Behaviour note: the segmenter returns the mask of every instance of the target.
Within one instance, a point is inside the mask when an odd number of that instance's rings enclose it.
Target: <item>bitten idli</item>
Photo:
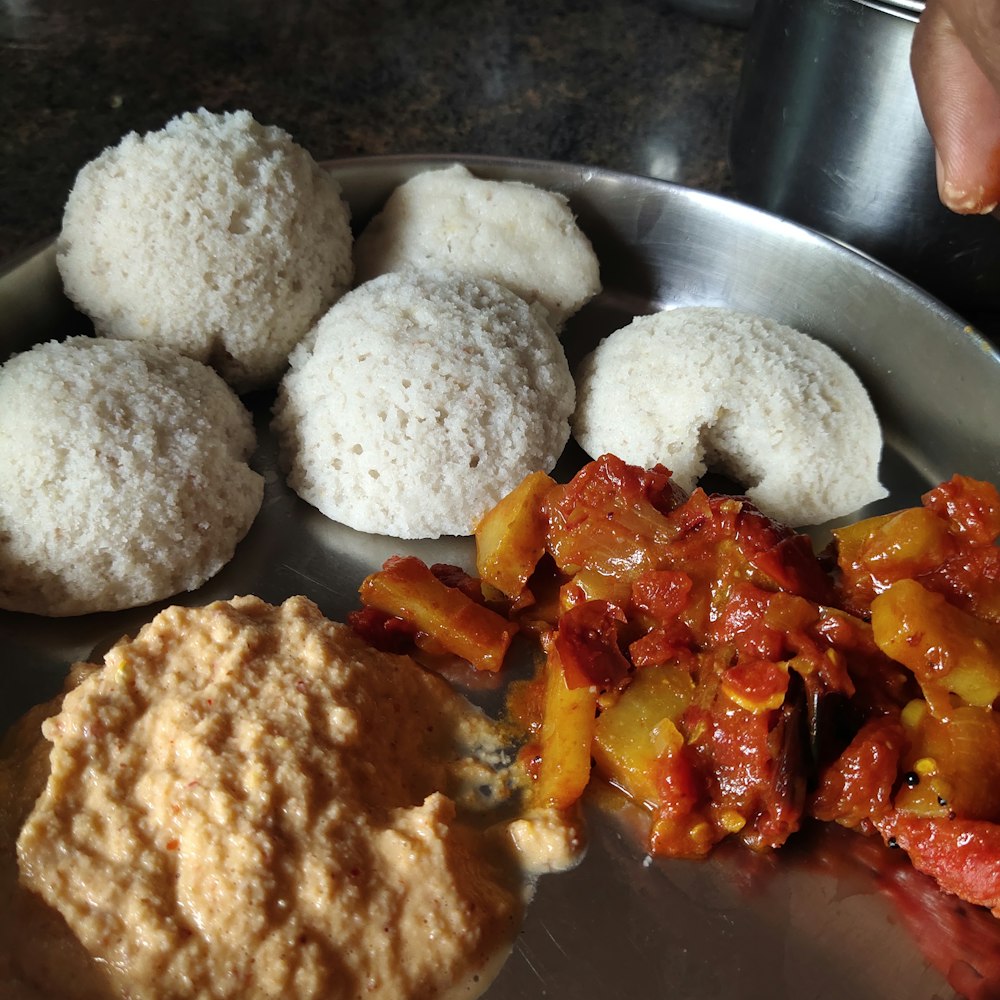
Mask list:
[[[278,381],[290,351],[327,308],[349,287],[353,274],[350,216],[338,183],[280,128],[259,125],[247,111],[214,115],[203,109],[175,118],[162,129],[142,136],[132,133],[82,168],[68,197],[57,247],[57,261],[67,295],[92,319],[98,334],[118,339],[145,340],[170,346],[191,357],[212,365],[240,392]]]
[[[727,473],[748,488],[747,495],[765,514],[793,526],[818,524],[852,512],[888,494],[877,478],[883,435],[869,396],[853,369],[828,346],[799,331],[766,318],[719,308],[692,306],[641,317],[609,336],[582,362],[577,375],[578,400],[573,422],[574,437],[592,457],[609,452],[631,463],[649,466],[659,462],[671,469],[678,484],[689,491],[709,467]]]
[[[458,164],[448,168],[422,172],[395,189],[378,215],[363,229],[354,249],[359,281],[408,267],[453,270],[499,282],[531,303],[543,304],[556,330],[601,289],[598,260],[588,239],[580,229],[564,195],[519,182],[480,179]]]
[[[0,368],[0,573],[0,608],[61,617],[133,607],[197,588],[227,563],[254,519],[262,501],[263,479],[246,464],[256,442],[250,415],[229,386],[210,367],[153,344],[79,337],[43,344],[13,358]]]
[[[478,519],[529,472],[552,469],[569,436],[569,418],[574,406],[574,386],[564,351],[543,312],[494,282],[451,274],[403,272],[383,275],[348,293],[326,314],[309,337],[292,353],[290,369],[280,385],[273,421],[290,487],[328,517],[363,531],[407,539],[471,534]]]

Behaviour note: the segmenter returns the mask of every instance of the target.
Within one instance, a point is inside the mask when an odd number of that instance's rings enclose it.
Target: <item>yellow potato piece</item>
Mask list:
[[[555,482],[543,472],[536,472],[527,477],[484,516],[476,528],[477,572],[481,579],[509,597],[516,597],[521,594],[545,549],[547,528],[547,519],[544,512],[544,499]]]

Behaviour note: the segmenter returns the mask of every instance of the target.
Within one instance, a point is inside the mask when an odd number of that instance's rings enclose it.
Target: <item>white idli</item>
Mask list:
[[[582,362],[577,375],[578,402],[573,421],[574,437],[591,457],[610,452],[631,463],[647,466],[660,462],[671,469],[679,486],[690,491],[709,466],[728,474],[747,487],[747,495],[765,514],[791,525],[818,524],[846,514],[887,495],[877,478],[883,436],[870,398],[854,371],[828,346],[792,328],[761,317],[720,308],[694,307],[670,310],[639,318],[607,338]]]
[[[0,585],[0,608],[60,617],[136,606],[199,587],[228,561],[256,515],[262,501],[263,479],[246,464],[256,442],[250,415],[214,370],[157,345],[79,337],[62,342],[49,342],[11,359],[0,370]]]
[[[494,282],[453,275],[409,272],[386,274],[347,294],[324,316],[313,333],[292,353],[290,369],[279,387],[274,423],[289,484],[299,495],[332,519],[364,531],[407,538],[470,534],[478,519],[530,471],[552,469],[567,440],[575,392],[565,353],[542,312]]]
[[[99,334],[119,339],[147,340],[171,346],[214,367],[240,392],[278,380],[291,349],[351,282],[353,272],[349,213],[337,182],[280,128],[262,126],[246,111],[216,115],[203,109],[171,120],[163,129],[142,136],[132,133],[80,170],[66,203],[56,258],[67,295],[92,319]]]
[[[565,196],[520,182],[478,179],[461,165],[420,173],[394,190],[380,213],[365,227],[354,248],[359,281],[409,267],[452,270],[498,282],[531,303],[539,302],[547,309],[551,324],[557,329],[601,289],[598,262],[589,240],[580,230]]]

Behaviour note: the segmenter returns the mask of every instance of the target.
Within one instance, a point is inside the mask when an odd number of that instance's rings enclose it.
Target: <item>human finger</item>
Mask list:
[[[958,5],[958,0],[928,0],[914,36],[911,58],[914,80],[921,108],[936,148],[938,189],[942,202],[954,211],[966,214],[984,214],[994,210],[1000,200],[1000,92],[980,64],[994,65],[993,59],[1000,60],[1000,35],[996,54],[974,56],[952,18],[949,7]],[[968,11],[964,15],[962,33],[971,30]]]
[[[995,0],[932,0],[929,6],[940,6],[946,13],[954,29],[979,67],[996,90],[1000,91],[1000,4]]]

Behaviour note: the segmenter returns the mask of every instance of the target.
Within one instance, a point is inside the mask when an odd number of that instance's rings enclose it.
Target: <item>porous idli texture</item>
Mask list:
[[[569,436],[569,418],[574,406],[574,388],[565,353],[542,312],[494,282],[455,275],[407,272],[384,275],[347,294],[326,314],[306,341],[292,355],[290,369],[280,384],[273,423],[291,488],[330,518],[363,531],[407,538],[470,534],[479,518],[530,471],[552,469]]]
[[[359,282],[390,271],[416,267],[459,271],[498,282],[532,303],[539,302],[547,309],[551,324],[558,330],[570,316],[601,290],[598,261],[589,241],[580,229],[564,195],[519,182],[478,179],[461,165],[421,173],[394,190],[380,213],[362,231],[354,250]]]
[[[765,514],[793,526],[818,524],[855,511],[887,494],[877,478],[883,435],[868,393],[851,367],[828,346],[799,331],[766,318],[719,308],[692,306],[641,317],[606,338],[581,364],[577,374],[578,403],[573,420],[573,436],[592,457],[610,452],[631,463],[647,466],[660,462],[672,470],[676,483],[689,491],[709,467],[726,473],[748,488],[747,495]]]
[[[292,348],[353,280],[352,241],[348,211],[337,182],[280,128],[259,125],[247,111],[214,115],[203,109],[171,120],[163,129],[142,136],[132,133],[80,170],[66,203],[56,259],[67,295],[92,319],[98,333],[112,338],[144,340],[167,345],[215,367],[240,393],[278,380]]]
[[[264,480],[246,464],[256,442],[250,415],[230,388],[210,367],[153,344],[79,337],[43,344],[8,361],[0,373],[0,608],[62,617],[137,606],[198,587],[229,561],[260,507]]]

